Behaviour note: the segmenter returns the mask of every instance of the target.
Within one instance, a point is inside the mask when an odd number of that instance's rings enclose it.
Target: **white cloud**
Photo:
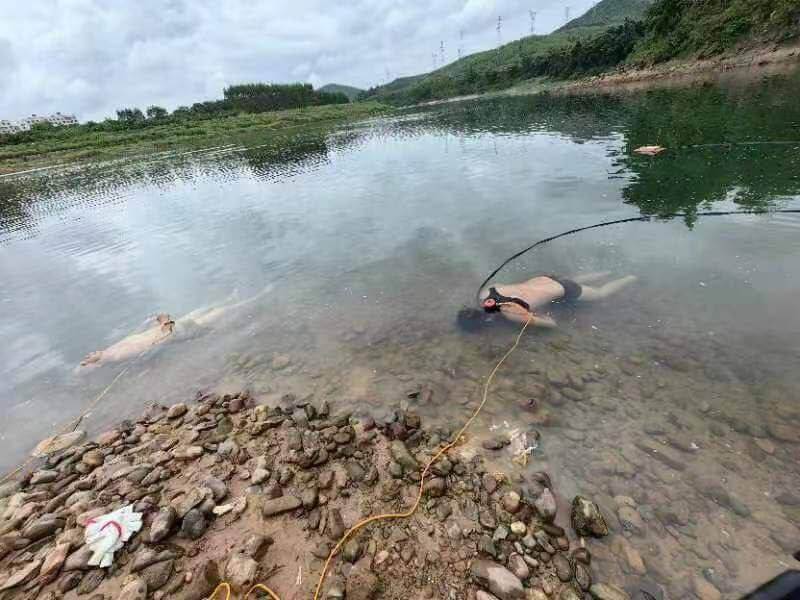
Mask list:
[[[113,115],[118,107],[157,104],[168,107],[221,97],[222,86],[245,81],[307,81],[316,85],[333,82],[369,87],[390,78],[427,71],[432,67],[432,54],[443,40],[447,61],[454,60],[459,43],[467,53],[495,46],[497,15],[503,15],[503,41],[508,41],[529,33],[528,9],[538,10],[537,29],[541,34],[564,23],[564,4],[555,0],[439,0],[435,2],[388,0],[352,0],[343,4],[317,0],[295,0],[292,4],[243,0],[144,0],[135,3],[94,0],[38,0],[34,2],[0,1],[0,118],[19,118],[30,113],[75,112],[82,119],[98,119]],[[572,11],[575,16],[592,5],[594,0],[571,0]],[[464,42],[459,42],[459,29],[464,31]]]

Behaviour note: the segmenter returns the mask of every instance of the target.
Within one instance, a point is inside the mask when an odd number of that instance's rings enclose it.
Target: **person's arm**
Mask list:
[[[526,323],[529,317],[529,313],[521,307],[514,305],[511,305],[502,307],[502,314],[507,318],[515,322],[522,323]],[[556,328],[557,324],[550,316],[533,313],[532,321],[531,324],[538,327],[547,328]]]

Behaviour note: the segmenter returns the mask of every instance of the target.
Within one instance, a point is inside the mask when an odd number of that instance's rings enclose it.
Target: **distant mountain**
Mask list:
[[[345,94],[353,102],[363,90],[352,86],[331,83],[323,86],[317,91],[332,93],[337,93],[337,92]]]
[[[584,40],[602,33],[610,28],[624,24],[627,19],[641,19],[645,11],[655,0],[601,0],[591,9],[550,34],[527,36],[494,49],[471,54],[431,72],[397,79],[385,85],[368,89],[368,97],[400,104],[417,102],[507,87],[524,77],[525,65],[552,51],[570,47],[578,40]]]
[[[582,15],[572,20],[553,33],[567,32],[581,28],[605,28],[621,24],[627,19],[642,19],[647,9],[653,4],[653,0],[602,0]]]

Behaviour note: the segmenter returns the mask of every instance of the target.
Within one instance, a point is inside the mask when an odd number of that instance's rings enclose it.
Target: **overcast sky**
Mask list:
[[[548,32],[564,23],[567,3],[574,18],[596,2],[589,0],[353,0],[338,2],[327,0],[213,0],[141,0],[133,3],[102,0],[0,0],[0,118],[18,119],[32,113],[73,112],[82,120],[110,117],[118,107],[160,105],[170,109],[201,100],[219,98],[227,84],[252,81],[305,81],[317,86],[332,82],[368,87],[396,77],[431,70],[440,42],[444,41],[446,63],[456,59],[459,43],[467,54],[497,45],[497,16],[502,16],[501,40],[506,42],[530,33],[529,9],[536,10],[536,33]]]

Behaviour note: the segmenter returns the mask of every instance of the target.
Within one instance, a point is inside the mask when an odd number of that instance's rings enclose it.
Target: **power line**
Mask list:
[[[536,24],[536,20],[537,12],[531,9],[529,10],[530,22],[530,32],[531,34],[535,34]]]

